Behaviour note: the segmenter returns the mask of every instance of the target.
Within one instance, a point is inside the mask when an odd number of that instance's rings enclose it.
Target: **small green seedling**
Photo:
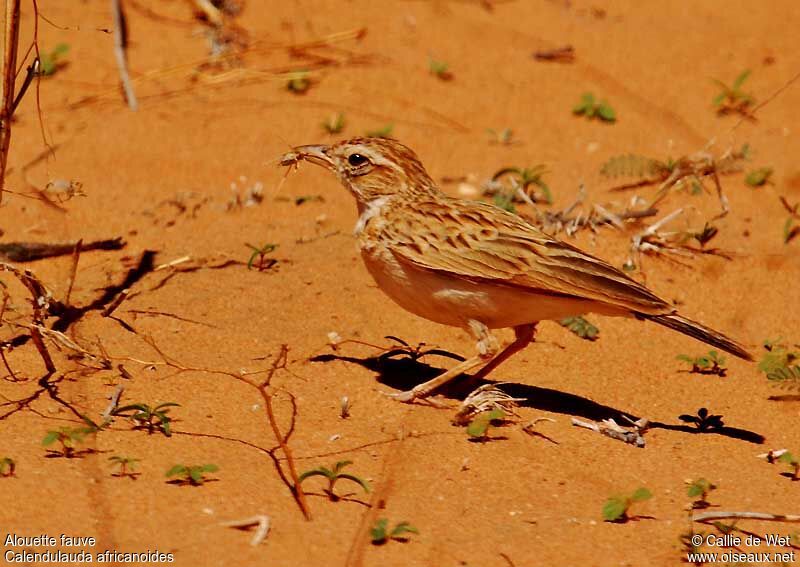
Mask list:
[[[393,122],[382,127],[372,130],[366,131],[366,136],[370,137],[389,138],[392,136],[394,126]]]
[[[641,487],[632,494],[628,496],[611,496],[605,503],[602,510],[602,515],[605,521],[619,523],[627,522],[631,517],[629,514],[629,510],[634,503],[649,500],[652,496],[651,490]]]
[[[324,489],[330,500],[335,501],[339,500],[340,496],[336,494],[334,490],[336,482],[340,479],[348,480],[360,485],[367,494],[370,490],[368,483],[359,477],[351,474],[341,472],[343,468],[351,464],[352,461],[347,460],[345,461],[340,461],[334,464],[333,469],[329,469],[321,466],[303,473],[298,477],[298,482],[301,483],[307,478],[315,476],[324,476],[328,481],[328,487]]]
[[[509,128],[505,128],[499,131],[495,131],[494,129],[487,129],[487,133],[489,134],[491,144],[496,144],[509,146],[515,143],[514,136],[514,131]]]
[[[180,407],[179,404],[172,402],[166,402],[153,407],[143,403],[136,403],[120,407],[113,411],[111,415],[130,418],[136,423],[135,428],[146,429],[149,435],[159,430],[167,437],[171,437],[171,418],[167,415],[170,407]]]
[[[448,63],[430,58],[429,59],[429,72],[439,79],[445,81],[449,81],[453,79],[453,75],[449,68]]]
[[[181,464],[176,464],[167,471],[165,476],[168,478],[177,477],[175,480],[181,484],[189,484],[193,486],[198,486],[209,480],[204,474],[216,472],[220,469],[216,464],[207,464],[190,466]]]
[[[491,409],[493,410],[480,412],[472,419],[467,427],[467,434],[474,440],[484,441],[488,439],[488,433],[491,425],[499,425],[505,419],[505,413],[500,409]]]
[[[309,74],[308,70],[299,70],[291,73],[287,81],[286,88],[291,92],[295,94],[305,94],[310,88],[312,83]]]
[[[715,375],[722,377],[726,376],[727,368],[725,365],[725,357],[720,355],[716,350],[710,350],[707,355],[702,355],[697,357],[693,357],[683,354],[677,356],[676,359],[686,362],[691,365],[691,373]]]
[[[497,192],[494,196],[495,204],[513,212],[513,202],[519,198],[518,193],[520,188],[533,203],[542,202],[548,204],[552,204],[552,194],[547,184],[542,177],[548,172],[545,165],[540,164],[530,168],[508,167],[499,170],[493,174],[491,181],[495,182],[507,175],[511,176],[510,190]],[[510,204],[511,210],[501,204],[506,201]],[[536,188],[540,190],[540,195],[536,195]]]
[[[773,168],[769,167],[763,167],[761,168],[753,169],[746,174],[744,180],[747,185],[754,188],[763,186],[772,183],[771,178],[774,172]]]
[[[42,441],[42,445],[46,447],[58,442],[61,446],[60,450],[49,450],[56,454],[59,454],[65,457],[70,458],[75,455],[75,450],[78,445],[82,444],[86,435],[92,433],[96,432],[96,428],[86,427],[72,428],[62,427],[57,430],[49,430]]]
[[[573,107],[572,112],[576,115],[582,115],[589,119],[595,118],[612,123],[616,121],[616,114],[614,110],[606,101],[602,100],[598,102],[592,92],[586,92],[581,97],[580,102]]]
[[[266,256],[275,250],[279,244],[267,243],[261,247],[257,247],[246,243],[245,245],[253,251],[248,261],[247,266],[248,270],[252,269],[254,265],[259,272],[261,272],[269,269],[277,263],[277,260],[273,258],[266,258]],[[304,200],[298,203],[296,199],[295,204],[301,204],[306,201]]]
[[[413,347],[404,340],[398,337],[389,335],[384,337],[400,344],[400,347],[391,348],[380,354],[377,359],[381,362],[389,360],[398,360],[407,359],[414,362],[425,356],[439,356],[456,360],[462,363],[465,359],[463,357],[438,348],[425,349],[426,343],[422,342],[415,347]]]
[[[121,477],[129,477],[134,480],[140,473],[134,471],[136,463],[140,462],[140,459],[115,455],[108,458],[112,465],[118,467],[117,472],[111,474],[112,476]]]
[[[715,490],[717,486],[704,478],[691,481],[687,481],[687,495],[695,500],[691,506],[695,509],[703,509],[709,507],[708,496],[711,491]]]
[[[0,476],[5,477],[10,477],[14,476],[16,468],[16,463],[12,458],[8,457],[3,457],[0,461]]]
[[[589,322],[588,320],[581,316],[574,317],[569,317],[559,321],[560,325],[566,328],[579,337],[586,340],[593,341],[597,340],[599,333],[599,328]]]
[[[413,526],[408,522],[401,522],[396,525],[390,531],[388,528],[388,519],[382,518],[376,521],[370,532],[371,536],[372,545],[384,545],[389,539],[404,542],[408,539],[407,534],[419,534],[418,529]]]
[[[343,113],[339,112],[330,116],[327,120],[322,123],[323,128],[325,129],[327,133],[332,135],[342,132],[346,124],[345,117]]]
[[[783,231],[783,240],[784,244],[788,244],[792,240],[800,234],[800,225],[795,223],[800,220],[800,202],[798,202],[793,205],[792,206],[784,196],[780,196],[779,198],[782,204],[789,214],[789,216],[784,224]]]
[[[710,414],[707,408],[703,407],[698,410],[697,415],[693,415],[683,414],[679,416],[680,420],[686,423],[693,423],[699,431],[709,431],[724,428],[724,423],[721,415]]]
[[[62,59],[69,51],[70,48],[68,44],[64,43],[59,43],[50,52],[40,52],[39,70],[39,74],[46,77],[54,75],[57,71],[68,64]]]
[[[800,458],[795,456],[792,453],[786,452],[776,459],[780,462],[788,465],[791,469],[790,478],[794,481],[800,480]]]
[[[789,349],[787,345],[780,343],[780,338],[773,340],[765,340],[763,346],[767,351],[759,362],[758,369],[765,373],[767,379],[772,383],[778,386],[788,388],[800,388],[800,364],[797,364],[800,359],[800,352]]]
[[[743,91],[742,87],[752,71],[746,69],[736,78],[730,87],[724,83],[716,79],[711,80],[720,87],[720,92],[713,98],[712,103],[717,109],[717,113],[721,115],[732,113],[736,113],[746,116],[750,116],[750,108],[755,102],[753,96]]]

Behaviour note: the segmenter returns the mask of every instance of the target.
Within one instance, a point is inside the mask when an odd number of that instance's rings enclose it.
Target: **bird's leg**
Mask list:
[[[469,329],[478,341],[477,346],[478,354],[458,364],[449,370],[429,381],[418,385],[407,391],[390,395],[395,399],[405,402],[411,402],[416,399],[423,398],[429,395],[436,389],[449,382],[460,375],[476,368],[481,368],[474,377],[479,379],[484,377],[501,363],[530,343],[534,335],[536,325],[532,324],[515,327],[516,339],[499,353],[499,346],[496,339],[490,334],[488,327],[472,319],[469,323]]]
[[[462,374],[489,363],[499,350],[499,346],[496,339],[484,324],[470,319],[468,329],[478,341],[477,346],[478,354],[460,363],[436,377],[409,390],[389,395],[393,398],[403,402],[412,402],[416,399],[428,396],[431,392]]]
[[[488,364],[475,374],[474,379],[481,379],[485,377],[503,362],[524,348],[534,340],[537,323],[533,323],[514,327],[516,339],[491,359]]]

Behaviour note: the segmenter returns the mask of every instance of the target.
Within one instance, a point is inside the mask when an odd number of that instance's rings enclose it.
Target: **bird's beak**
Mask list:
[[[306,145],[294,147],[291,151],[284,154],[280,161],[280,165],[287,166],[294,165],[300,161],[305,160],[329,169],[334,169],[335,165],[333,160],[326,153],[331,147],[327,145]]]

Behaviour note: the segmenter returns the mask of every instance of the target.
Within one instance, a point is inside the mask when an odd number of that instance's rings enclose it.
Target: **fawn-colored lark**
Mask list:
[[[395,140],[381,138],[356,138],[329,145],[302,145],[285,154],[279,164],[289,167],[304,159],[332,171],[355,198],[360,216],[354,229],[364,262],[379,287],[402,308],[429,320],[466,329],[477,339],[477,354],[431,380],[393,397],[408,402],[425,396],[462,373],[477,370],[475,377],[480,379],[532,341],[537,323],[591,312],[610,316],[629,316],[658,323],[749,361],[753,358],[742,346],[720,333],[677,314],[672,306],[610,264],[548,235],[520,217],[487,203],[451,198],[440,191],[412,150]],[[516,339],[502,350],[489,330],[510,327],[515,330]]]

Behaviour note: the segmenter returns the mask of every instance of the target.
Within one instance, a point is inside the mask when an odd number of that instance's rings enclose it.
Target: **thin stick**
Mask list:
[[[101,312],[101,316],[105,317],[109,317],[119,306],[128,296],[130,292],[130,288],[126,288],[120,291],[120,292],[108,306]]]
[[[70,298],[77,272],[77,269],[81,251],[82,243],[82,239],[79,239],[75,244],[72,256],[72,263],[69,282],[64,302],[66,306],[70,306]]]
[[[265,407],[269,422],[273,432],[285,457],[291,478],[294,486],[293,490],[298,503],[306,519],[311,521],[312,517],[295,466],[292,452],[286,441],[286,437],[281,432],[276,419],[272,405],[272,395],[268,390],[272,378],[275,373],[280,367],[285,365],[288,352],[288,346],[283,344],[280,351],[268,373],[266,379],[257,387],[265,403]]]
[[[118,385],[114,392],[112,393],[109,404],[101,416],[104,423],[110,419],[111,415],[118,406],[120,399],[124,389],[123,385]]]
[[[788,522],[800,522],[800,515],[789,515],[775,514],[741,511],[713,511],[709,512],[701,512],[692,516],[692,520],[696,522],[707,522],[711,520],[732,519],[749,519],[769,521]]]
[[[111,0],[111,5],[114,34],[114,51],[121,81],[126,100],[130,109],[135,112],[138,107],[136,97],[131,84],[130,77],[128,72],[126,55],[127,39],[127,30],[125,17],[122,9],[121,0]]]
[[[250,542],[250,546],[257,546],[267,537],[270,527],[270,518],[266,515],[256,515],[251,517],[240,520],[236,520],[221,522],[220,525],[226,527],[231,527],[241,529],[253,526],[258,526]]]
[[[6,0],[3,68],[2,73],[2,85],[0,85],[0,103],[2,107],[0,111],[0,203],[2,203],[2,197],[5,184],[5,175],[11,136],[11,118],[15,95],[16,66],[19,34],[20,10],[20,0]]]

